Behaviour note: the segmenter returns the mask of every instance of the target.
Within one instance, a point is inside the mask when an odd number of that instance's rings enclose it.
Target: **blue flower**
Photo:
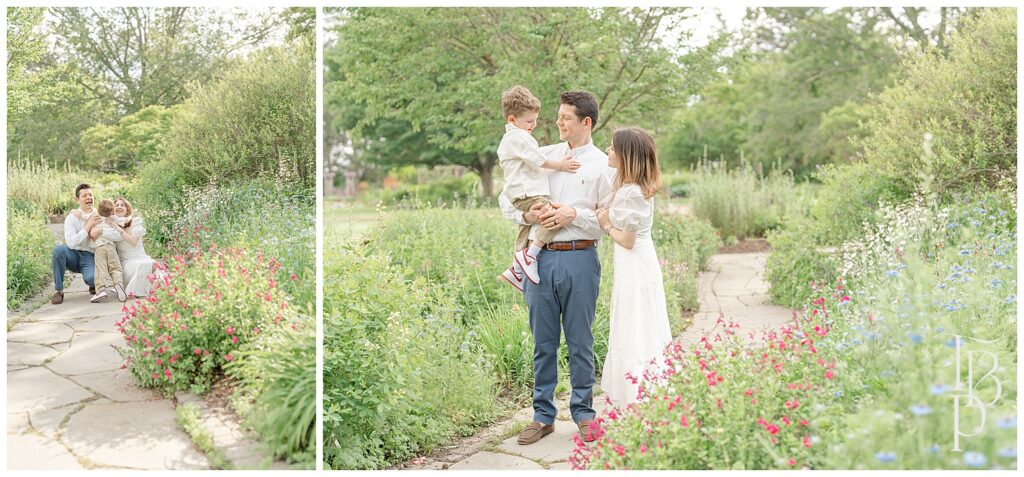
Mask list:
[[[923,416],[928,415],[932,413],[932,409],[928,405],[924,404],[915,404],[909,407],[911,413],[915,416]]]
[[[955,229],[959,224],[955,222],[948,223],[946,227],[949,229]]]
[[[879,451],[875,456],[878,461],[882,463],[890,463],[896,461],[896,454],[893,452],[885,452]]]
[[[944,328],[942,327],[936,327],[935,330],[936,332],[940,332],[944,331]]]
[[[965,248],[966,249],[961,249],[959,253],[961,254],[959,255],[964,255],[964,256],[972,254],[970,250]]]
[[[1005,458],[1017,458],[1017,448],[1003,448],[998,451],[998,456]]]
[[[934,384],[930,387],[930,391],[932,395],[939,395],[944,394],[952,390],[951,386],[947,384]]]
[[[922,343],[923,339],[922,335],[918,334],[910,334],[909,337],[912,343],[916,345]]]
[[[883,377],[891,377],[895,375],[895,373],[893,371],[889,370],[884,370],[880,372],[880,376]]]
[[[987,459],[983,453],[977,452],[971,451],[973,452],[966,452],[963,457],[965,465],[969,467],[975,467],[975,468],[984,466],[987,462]]]
[[[1017,416],[1011,416],[1009,417],[1004,417],[1000,418],[997,422],[997,426],[1002,429],[1012,429],[1017,427]]]
[[[1015,293],[1014,295],[1010,295],[1010,296],[1006,298],[1005,303],[1007,304],[1011,304],[1016,302],[1016,298]]]
[[[890,270],[886,272],[887,275],[891,277],[895,277],[899,275],[899,271],[897,270]]]
[[[990,286],[994,288],[1001,286],[1004,282],[998,278],[991,280],[989,283]]]
[[[946,342],[946,346],[953,348],[957,346],[958,342],[958,338],[951,338]],[[962,346],[964,343],[962,339],[963,338],[959,339],[959,344]]]
[[[852,340],[852,344],[857,345],[859,345],[863,343],[859,338],[855,338]]]
[[[938,444],[934,444],[928,449],[931,453],[936,454],[940,451],[940,447]]]
[[[833,393],[833,394],[835,398],[838,398],[843,396],[843,391],[839,390],[838,390]]]
[[[880,335],[878,333],[874,332],[869,332],[865,334],[865,337],[870,341],[876,340]]]

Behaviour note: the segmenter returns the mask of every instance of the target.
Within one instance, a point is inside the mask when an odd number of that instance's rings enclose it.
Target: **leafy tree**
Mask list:
[[[501,91],[515,84],[524,84],[543,101],[542,120],[534,134],[542,144],[558,142],[553,120],[560,92],[579,88],[593,92],[602,108],[595,131],[598,143],[606,143],[610,124],[639,124],[655,130],[708,76],[720,42],[682,54],[666,45],[666,38],[687,38],[682,22],[689,16],[685,9],[476,8],[412,9],[364,9],[343,10],[335,44],[327,54],[335,66],[344,70],[325,88],[329,104],[345,105],[350,118],[341,120],[340,125],[353,124],[349,132],[367,146],[390,152],[409,149],[387,145],[417,146],[416,151],[399,159],[387,153],[389,162],[452,163],[465,165],[480,175],[486,197],[492,195],[492,172],[497,160],[495,151],[503,131],[499,99]]]
[[[155,105],[143,109],[136,113],[123,117],[114,125],[99,124],[83,132],[81,140],[86,160],[90,165],[111,172],[130,172],[140,165],[156,160],[160,153],[160,146],[169,128],[176,109]]]

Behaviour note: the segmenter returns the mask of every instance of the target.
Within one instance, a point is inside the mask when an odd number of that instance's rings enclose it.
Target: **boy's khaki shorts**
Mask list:
[[[547,196],[529,196],[520,199],[514,200],[513,203],[517,210],[524,212],[528,212],[532,206],[539,203],[547,205],[551,203]],[[514,243],[514,252],[526,248],[529,244],[529,235],[532,225],[521,225],[517,236]],[[551,242],[558,231],[550,231],[541,226],[538,226],[535,238],[545,243]]]

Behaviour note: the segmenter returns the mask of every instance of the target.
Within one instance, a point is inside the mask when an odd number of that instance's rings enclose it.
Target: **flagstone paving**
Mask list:
[[[135,386],[116,348],[124,343],[115,325],[120,320],[122,303],[114,300],[98,304],[89,303],[89,292],[77,274],[60,305],[45,304],[17,320],[7,333],[7,452],[9,469],[208,469],[211,464],[176,422],[174,402],[153,391]],[[226,411],[213,409],[203,403],[203,422],[214,436],[214,445],[226,450],[228,460],[237,468],[283,468],[285,464],[261,457],[266,453],[239,426],[235,417]],[[178,400],[203,401],[197,396],[181,392]]]
[[[792,310],[771,304],[768,295],[768,285],[762,277],[768,253],[756,253],[722,254],[711,256],[708,269],[698,279],[699,310],[694,316],[692,325],[675,339],[684,345],[697,343],[705,333],[713,333],[719,318],[739,324],[738,334],[755,333],[763,327],[774,328],[792,319]],[[575,446],[573,438],[578,429],[567,413],[568,395],[562,395],[556,404],[561,408],[554,433],[531,445],[523,446],[516,442],[517,432],[532,420],[533,408],[522,409],[510,418],[430,456],[419,457],[403,465],[402,469],[503,470],[548,469],[552,470],[569,469],[568,460]],[[599,394],[594,401],[594,406],[599,415],[608,407],[606,400]]]

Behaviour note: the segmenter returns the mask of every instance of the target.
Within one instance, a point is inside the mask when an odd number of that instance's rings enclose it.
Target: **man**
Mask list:
[[[75,188],[75,198],[81,212],[81,219],[71,212],[67,215],[64,225],[64,244],[58,244],[54,249],[52,255],[52,264],[54,276],[55,292],[50,301],[55,305],[63,303],[63,286],[65,271],[80,273],[88,286],[91,295],[95,295],[94,276],[94,257],[92,241],[101,236],[115,242],[122,240],[121,236],[113,231],[104,232],[103,228],[97,226],[102,220],[93,207],[93,193],[90,185],[82,183]]]
[[[592,324],[594,320],[601,271],[596,248],[597,242],[604,234],[593,210],[606,205],[612,196],[612,179],[614,172],[607,164],[607,156],[592,143],[591,134],[598,118],[598,104],[593,95],[582,91],[572,91],[561,94],[557,122],[561,143],[541,148],[541,152],[550,159],[557,160],[571,154],[582,166],[575,172],[552,171],[548,175],[552,206],[543,214],[541,204],[524,213],[516,210],[503,194],[499,199],[505,217],[522,224],[535,224],[528,239],[533,240],[538,226],[557,232],[552,242],[548,243],[536,258],[539,266],[540,284],[525,280],[524,290],[534,342],[534,420],[517,438],[522,446],[534,443],[553,431],[557,410],[553,399],[558,377],[557,364],[561,332],[564,331],[568,349],[571,387],[570,412],[584,440],[593,441],[588,429],[597,414],[592,407],[595,376]]]

